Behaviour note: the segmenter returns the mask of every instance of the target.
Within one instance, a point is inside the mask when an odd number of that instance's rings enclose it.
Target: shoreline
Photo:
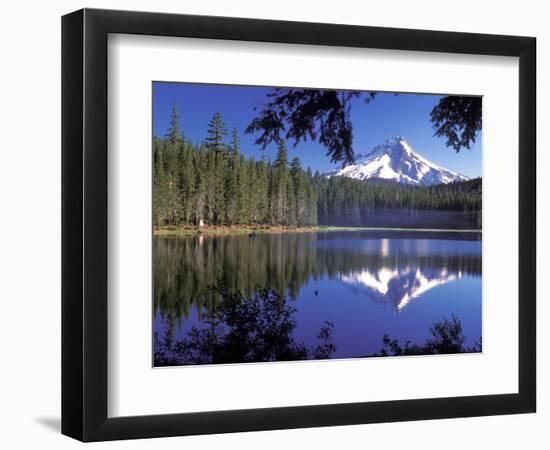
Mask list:
[[[411,228],[389,227],[345,227],[331,226],[297,227],[265,226],[206,226],[201,229],[194,227],[185,226],[183,227],[165,227],[153,229],[153,235],[161,237],[193,236],[200,235],[228,235],[251,234],[272,234],[295,233],[313,233],[326,232],[349,231],[389,231],[412,232],[433,232],[466,233],[482,233],[482,229],[449,229],[427,228]]]

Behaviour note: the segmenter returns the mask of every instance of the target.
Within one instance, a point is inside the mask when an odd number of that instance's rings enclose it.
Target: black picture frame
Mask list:
[[[233,18],[84,9],[62,17],[62,433],[83,441],[91,441],[341,425],[535,412],[536,404],[536,86],[536,38],[525,37],[309,23]],[[107,414],[107,316],[107,229],[107,36],[111,33],[284,43],[519,57],[519,290],[517,294],[519,306],[519,393],[445,398],[285,407],[109,418]]]

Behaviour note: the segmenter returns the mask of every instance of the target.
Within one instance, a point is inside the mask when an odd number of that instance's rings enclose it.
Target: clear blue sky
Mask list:
[[[417,152],[434,163],[446,168],[472,177],[481,176],[482,143],[480,135],[472,149],[462,149],[458,154],[451,148],[446,147],[445,139],[433,137],[434,130],[429,119],[430,112],[441,96],[424,94],[378,94],[373,102],[366,104],[358,98],[352,106],[352,120],[354,132],[354,150],[356,154],[366,154],[375,146],[394,136],[404,136]],[[187,137],[198,143],[205,139],[207,126],[214,113],[219,111],[222,115],[229,131],[236,127],[239,133],[243,154],[261,159],[260,147],[254,144],[256,136],[244,133],[245,129],[257,113],[254,108],[260,109],[267,100],[266,95],[270,89],[262,87],[217,85],[182,83],[153,82],[153,127],[155,135],[161,137],[165,135],[169,125],[172,105],[176,104],[180,119],[180,127]],[[324,172],[340,166],[329,161],[324,147],[316,142],[307,141],[295,147],[289,142],[289,160],[298,155],[303,166]],[[267,148],[267,156],[273,160],[277,150],[274,144]]]

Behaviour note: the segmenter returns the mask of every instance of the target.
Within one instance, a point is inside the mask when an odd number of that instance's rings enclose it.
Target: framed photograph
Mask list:
[[[62,433],[83,441],[93,441],[536,412],[536,356],[535,38],[231,18],[83,9],[63,17],[62,26]]]

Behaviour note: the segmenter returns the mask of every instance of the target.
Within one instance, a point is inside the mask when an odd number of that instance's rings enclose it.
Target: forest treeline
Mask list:
[[[227,143],[228,132],[220,114],[216,112],[208,126],[208,135],[205,141],[196,146],[180,133],[177,112],[173,108],[171,125],[165,138],[154,137],[154,178],[153,201],[154,221],[156,226],[198,224],[200,220],[210,225],[266,224],[288,226],[309,226],[317,224],[317,196],[312,182],[313,176],[310,170],[306,171],[301,167],[300,161],[297,157],[289,163],[287,149],[284,143],[279,144],[276,160],[271,163],[265,159],[246,158],[241,152],[238,131],[234,129]]]
[[[481,179],[430,187],[414,187],[390,183],[367,182],[341,177],[326,178],[319,173],[303,168],[298,157],[289,161],[287,148],[283,140],[279,145],[275,161],[270,161],[264,156],[259,159],[245,157],[241,151],[238,129],[234,129],[229,133],[220,113],[215,114],[208,125],[207,136],[203,143],[194,143],[181,132],[177,109],[173,107],[169,130],[164,137],[154,137],[153,144],[154,161],[153,196],[154,227],[196,225],[202,220],[207,225],[260,225],[302,227],[320,225],[341,225],[360,226],[368,224],[368,217],[378,208],[390,208],[445,211],[460,211],[472,217],[471,222],[477,227],[481,222]]]

